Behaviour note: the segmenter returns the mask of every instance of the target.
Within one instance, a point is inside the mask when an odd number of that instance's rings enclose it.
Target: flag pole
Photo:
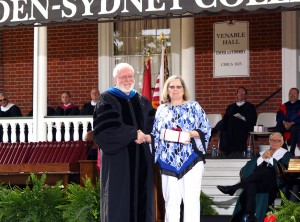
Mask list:
[[[165,34],[163,33],[160,34],[160,39],[162,43],[162,45],[161,60],[160,75],[159,79],[160,77],[159,86],[159,104],[163,103],[162,102],[162,93],[164,85],[165,80],[164,69],[164,65],[165,49]]]

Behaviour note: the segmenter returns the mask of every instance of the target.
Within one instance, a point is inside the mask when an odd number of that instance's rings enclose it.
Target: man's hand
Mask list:
[[[140,144],[146,142],[145,136],[147,136],[140,130],[138,130],[137,133],[137,140],[134,141],[138,144]]]
[[[289,130],[290,128],[294,123],[295,122],[289,122],[283,121],[283,124],[286,130]]]
[[[263,159],[270,158],[271,158],[274,152],[273,150],[269,149],[270,150],[265,150],[265,151],[262,156]]]
[[[95,141],[95,140],[94,136],[93,131],[88,131],[83,140],[89,143],[92,148],[96,148],[98,147]]]

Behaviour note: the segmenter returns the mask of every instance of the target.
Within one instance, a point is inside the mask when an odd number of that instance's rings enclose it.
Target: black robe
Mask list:
[[[151,132],[155,115],[155,110],[147,99],[139,94],[134,95],[131,99],[125,99],[119,98],[107,92],[101,94],[94,113],[94,131],[95,139],[97,144],[103,152],[101,167],[101,195],[100,199],[101,203],[101,222],[152,222],[155,220],[154,207],[154,197],[153,190],[154,186],[153,177],[153,159],[148,143],[138,145],[134,142],[137,138],[137,130],[140,129],[147,134]]]
[[[60,116],[75,115],[79,115],[80,113],[79,108],[76,106],[72,104],[70,106],[66,107],[62,106],[64,105],[56,107],[55,115]]]
[[[55,111],[55,116],[62,116],[75,115],[79,115],[80,113],[80,111],[78,107],[73,104],[69,105],[71,106],[66,107],[62,105],[57,107]],[[70,125],[70,140],[73,141],[74,139],[74,126],[72,122]],[[64,141],[65,141],[64,137],[65,131],[65,127],[63,126],[65,125],[61,126],[61,140]],[[53,128],[53,140],[56,141],[56,130],[57,129]],[[79,140],[83,139],[82,138],[82,132],[79,132]]]
[[[82,115],[93,115],[95,107],[95,106],[92,105],[91,102],[86,103],[84,104],[82,109],[80,113]]]
[[[11,108],[6,111],[1,111],[1,108],[0,111],[0,117],[22,117],[22,113],[19,107],[15,105],[14,104]],[[16,140],[19,141],[20,141],[20,127],[18,123],[16,126]],[[0,142],[3,142],[3,128],[1,124],[0,127]],[[8,142],[11,142],[11,127],[9,124],[8,129]]]
[[[83,106],[82,110],[80,111],[80,115],[93,115],[95,108],[96,107],[92,105],[91,102],[87,102],[89,103],[85,103]],[[89,122],[87,129],[87,131],[88,131],[92,130],[92,126]],[[80,125],[80,133],[82,130],[82,125]]]
[[[222,122],[220,137],[220,148],[225,154],[229,154],[236,151],[241,152],[246,150],[248,134],[251,130],[252,132],[256,123],[257,117],[256,109],[254,105],[249,102],[245,102],[241,107],[234,103],[228,106],[224,115]],[[245,121],[234,116],[234,115],[238,113],[245,117]]]

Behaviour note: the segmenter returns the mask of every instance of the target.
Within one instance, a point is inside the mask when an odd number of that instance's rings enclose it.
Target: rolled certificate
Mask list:
[[[184,131],[178,131],[166,129],[165,129],[163,130],[162,130],[160,135],[160,139],[163,140],[174,142],[178,142],[183,143],[187,141],[188,141],[189,137],[189,133]]]

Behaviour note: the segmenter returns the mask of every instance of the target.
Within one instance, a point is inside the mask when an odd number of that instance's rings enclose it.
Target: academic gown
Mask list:
[[[153,178],[153,160],[148,143],[138,145],[134,142],[137,138],[137,130],[140,129],[147,134],[151,132],[155,115],[155,111],[148,100],[143,96],[137,93],[132,98],[128,99],[120,98],[107,92],[101,94],[94,113],[94,133],[96,142],[102,151],[101,180],[101,193],[100,197],[101,205],[101,222],[153,222],[155,219],[154,209]]]
[[[95,106],[92,105],[91,102],[86,103],[84,104],[82,109],[80,113],[82,115],[93,115],[95,107]]]
[[[21,117],[22,115],[21,111],[19,107],[15,105],[14,104],[11,108],[6,111],[2,111],[0,108],[0,117]]]
[[[95,108],[95,106],[90,103],[92,102],[87,102],[89,103],[85,103],[83,106],[82,110],[80,111],[80,115],[93,115]],[[89,123],[87,128],[87,132],[88,131],[92,130],[92,126],[91,123]],[[82,125],[80,125],[80,133],[82,130]]]
[[[55,111],[55,115],[60,116],[77,115],[81,114],[80,113],[80,111],[78,107],[73,104],[72,104],[67,107],[66,107],[62,105],[57,107]],[[72,141],[74,140],[73,135],[74,137],[74,126],[72,122],[70,125],[70,140]],[[61,138],[63,142],[64,140],[65,128],[63,125],[61,128]],[[56,130],[54,127],[53,132],[53,140],[56,141]],[[79,138],[81,140],[82,135],[80,133]]]
[[[220,138],[220,148],[224,153],[229,154],[233,152],[237,152],[237,151],[241,152],[246,150],[247,139],[248,137],[248,133],[254,129],[252,128],[256,125],[257,115],[256,110],[254,105],[246,101],[243,105],[239,106],[235,103],[228,106],[225,113],[223,118],[222,123]],[[238,113],[245,117],[245,120],[233,116]]]
[[[19,107],[15,105],[13,105],[6,111],[2,111],[0,108],[0,117],[22,117],[22,113]],[[16,129],[16,138],[18,142],[20,139],[20,129],[19,124],[17,124]],[[4,141],[3,140],[3,128],[1,124],[0,129],[0,142]],[[11,141],[11,126],[8,126],[8,139],[10,143]]]
[[[267,186],[263,187],[269,192],[260,192],[256,193],[256,199],[255,197],[256,204],[256,208],[255,212],[256,214],[257,222],[263,222],[269,207],[274,201],[276,197],[276,191],[274,194],[274,190],[269,187],[271,186]],[[292,156],[289,152],[286,152],[282,158],[278,160],[274,159],[273,165],[274,171],[276,175],[276,184],[278,189],[282,189],[286,185],[285,183],[283,174],[285,169],[287,169],[290,160]],[[240,194],[234,209],[233,216],[230,222],[240,222],[242,217],[245,213],[245,195],[244,190]],[[240,174],[241,182],[247,178],[252,175],[254,171],[258,170],[257,162],[258,156],[250,159],[242,169],[241,168]],[[264,184],[261,185],[264,186]]]
[[[55,113],[55,115],[59,115],[63,116],[70,115],[79,115],[80,113],[79,108],[76,106],[72,104],[70,106],[66,107],[65,107],[62,105],[57,107]]]

